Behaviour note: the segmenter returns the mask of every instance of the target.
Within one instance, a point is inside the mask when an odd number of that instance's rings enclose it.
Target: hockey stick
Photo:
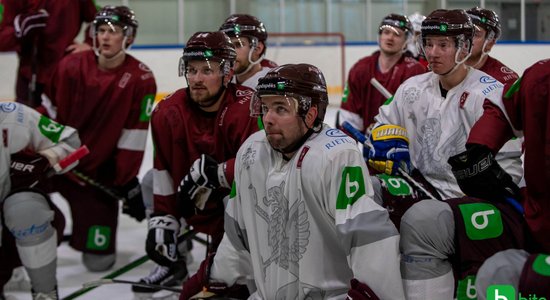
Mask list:
[[[145,282],[138,282],[126,280],[112,279],[102,279],[94,281],[88,282],[83,284],[83,288],[94,288],[102,285],[109,284],[130,284],[136,286],[147,288],[155,289],[164,290],[180,293],[182,292],[182,288],[164,286],[162,285],[143,283]]]
[[[373,147],[368,140],[364,134],[350,124],[349,122],[345,121],[342,125],[344,129],[353,135],[359,142],[367,147],[367,148],[372,149]],[[426,195],[432,199],[439,200],[435,197],[426,189],[418,182],[415,180],[406,172],[400,167],[398,167],[398,171],[400,175],[410,182],[419,189]]]
[[[141,265],[149,260],[149,257],[145,254],[137,259],[103,277],[99,280],[94,281],[89,283],[84,283],[83,287],[61,299],[64,300],[71,300],[76,298],[104,284],[115,283],[130,283],[128,282],[116,282],[119,280],[112,280],[117,277]],[[190,230],[178,237],[178,244],[187,240],[194,237],[198,233],[194,230]],[[166,287],[162,286],[158,286],[159,289],[166,289]],[[138,284],[138,282],[131,282],[131,284]]]
[[[89,150],[85,144],[71,153],[66,157],[58,162],[46,173],[45,177],[48,178],[60,173],[64,171],[65,169],[70,167],[78,161],[83,157],[89,154]],[[37,180],[30,185],[31,188],[35,186],[40,182]]]
[[[71,173],[73,174],[85,183],[98,189],[106,194],[116,200],[125,201],[125,197],[120,195],[113,189],[101,183],[77,170],[72,170]]]
[[[379,82],[376,78],[372,77],[370,81],[371,84],[387,99],[388,99],[394,96]]]

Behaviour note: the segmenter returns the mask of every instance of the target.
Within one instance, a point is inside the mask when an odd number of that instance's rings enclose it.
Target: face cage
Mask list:
[[[446,36],[446,37],[455,39],[455,47],[457,50],[455,54],[455,68],[459,65],[463,63],[471,56],[472,50],[472,40],[468,40],[468,45],[466,45],[466,39],[464,34],[458,34],[460,35],[452,36]],[[427,58],[425,48],[425,40],[427,37],[426,38],[422,38],[422,40],[420,44],[421,52],[422,50],[422,55]],[[468,52],[467,53],[467,55],[461,60],[459,60],[459,56],[462,51]]]
[[[312,98],[292,93],[277,94],[275,93],[271,94],[267,94],[259,96],[257,91],[252,98],[250,105],[250,117],[263,117],[263,115],[267,113],[266,106],[262,104],[261,98],[264,97],[282,96],[288,104],[288,106],[294,109],[295,115],[304,118],[310,108],[311,108]]]
[[[109,26],[111,30],[115,31],[115,24],[112,23],[108,21],[109,22],[103,22],[100,24],[96,24],[98,25],[91,26],[92,46],[93,49],[96,56],[99,56],[100,54],[97,41],[97,28],[101,25],[105,24]],[[122,51],[126,52],[126,51],[130,49],[132,44],[127,45],[127,41],[129,37],[133,36],[134,32],[134,28],[130,26],[126,25],[124,26],[116,25],[122,28],[123,32],[124,38],[122,42]]]

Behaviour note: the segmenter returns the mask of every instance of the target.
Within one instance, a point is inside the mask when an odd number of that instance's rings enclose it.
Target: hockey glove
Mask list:
[[[506,197],[510,197],[514,199],[520,199],[520,191],[518,186],[513,182],[512,177],[501,168],[490,151],[486,146],[475,144],[467,145],[467,150],[448,159],[449,164],[460,188],[467,196],[474,197],[490,201],[504,201]]]
[[[148,225],[148,232],[146,240],[146,252],[150,259],[163,266],[169,266],[171,263],[176,261],[178,257],[177,248],[177,235],[180,229],[180,225],[177,219],[171,215],[165,215],[163,216],[155,216],[150,219]]]
[[[47,11],[42,9],[37,12],[17,15],[14,20],[14,24],[15,34],[17,38],[25,38],[30,37],[39,33],[46,25],[49,15]]]
[[[369,138],[370,143],[372,146],[368,151],[367,162],[371,167],[378,171],[391,175],[400,175],[399,168],[408,173],[411,173],[411,167],[407,133],[406,129],[400,126],[382,124],[372,130],[372,134]]]
[[[379,300],[375,293],[371,290],[369,286],[361,282],[354,278],[349,282],[351,287],[347,295],[347,300]]]
[[[209,196],[214,189],[221,187],[230,188],[224,173],[225,163],[218,164],[213,158],[203,153],[192,165],[189,172],[181,182],[178,188],[178,193],[179,201],[193,201],[196,207],[202,210],[204,208]]]
[[[132,217],[140,223],[145,217],[145,208],[142,194],[141,190],[141,186],[137,177],[135,177],[123,186],[116,189],[120,195],[124,198],[122,212]]]

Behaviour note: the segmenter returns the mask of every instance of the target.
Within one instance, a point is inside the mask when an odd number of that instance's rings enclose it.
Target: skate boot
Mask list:
[[[186,265],[185,260],[178,260],[167,267],[165,266],[156,265],[149,275],[140,279],[139,282],[141,283],[159,285],[170,287],[179,287],[188,277],[188,271]],[[159,291],[159,288],[151,288],[133,285],[131,290],[135,293],[136,299],[152,299],[153,294]]]

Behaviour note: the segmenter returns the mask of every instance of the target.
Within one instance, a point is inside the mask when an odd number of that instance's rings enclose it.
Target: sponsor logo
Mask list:
[[[0,110],[7,113],[13,112],[16,108],[17,107],[16,103],[12,102],[2,102],[4,103],[0,103]]]
[[[29,227],[21,229],[15,230],[10,229],[10,231],[13,235],[15,238],[19,240],[30,236],[39,234],[44,232],[48,227],[50,223],[50,221],[48,221],[44,223],[39,225],[33,224]]]
[[[39,120],[38,127],[41,133],[51,141],[56,144],[59,140],[61,135],[65,127],[65,126],[58,123],[44,116],[41,116]]]
[[[153,94],[149,94],[144,96],[141,102],[140,121],[144,122],[148,122],[150,119],[153,110],[154,102],[154,96]]]
[[[326,149],[330,149],[338,145],[347,144],[354,144],[358,143],[354,140],[348,137],[341,137],[343,138],[338,138],[333,140],[328,143],[325,144]]]
[[[109,247],[111,234],[111,227],[95,225],[90,227],[88,231],[88,235],[86,247],[92,250],[105,250]]]
[[[497,82],[497,80],[489,76],[481,76],[479,80],[481,83],[485,83],[490,84],[488,83],[493,83]]]
[[[148,67],[148,66],[143,63],[139,63],[138,67],[143,71],[147,72],[151,72],[151,71]]]
[[[338,129],[334,129],[334,128],[326,131],[326,135],[330,137],[346,137],[347,135],[345,133]]]
[[[278,82],[276,85],[276,89],[279,90],[284,90],[285,86],[285,82]]]
[[[457,291],[457,295],[456,299],[458,300],[477,299],[477,291],[475,287],[475,281],[476,277],[472,275],[470,275],[463,279],[458,281]]]
[[[393,176],[385,174],[375,175],[381,179],[387,188],[388,192],[392,195],[397,196],[407,196],[412,195],[413,188],[402,178],[398,176]]]
[[[352,205],[365,194],[365,183],[363,175],[363,169],[359,166],[352,167],[345,167],[342,173],[342,177],[336,204],[336,209],[346,209],[347,207]]]
[[[516,300],[516,292],[514,287],[510,285],[490,285],[487,289],[487,299],[490,300]]]
[[[500,69],[501,72],[504,73],[510,74],[514,74],[514,71],[509,68],[505,66],[502,66]]]
[[[258,84],[256,87],[256,88],[258,91],[264,89],[272,89],[276,88],[276,85],[273,83],[261,83],[263,84]]]
[[[499,82],[492,84],[488,86],[484,89],[482,91],[483,94],[486,95],[487,95],[493,91],[497,89],[502,89],[503,87],[504,86],[500,83]]]
[[[466,233],[469,239],[474,240],[481,240],[495,238],[499,236],[503,233],[503,223],[500,211],[493,205],[488,203],[473,203],[469,204],[458,205],[465,225]]]
[[[546,277],[550,276],[550,255],[540,254],[539,254],[535,259],[533,263],[533,270],[537,273],[541,275]]]

